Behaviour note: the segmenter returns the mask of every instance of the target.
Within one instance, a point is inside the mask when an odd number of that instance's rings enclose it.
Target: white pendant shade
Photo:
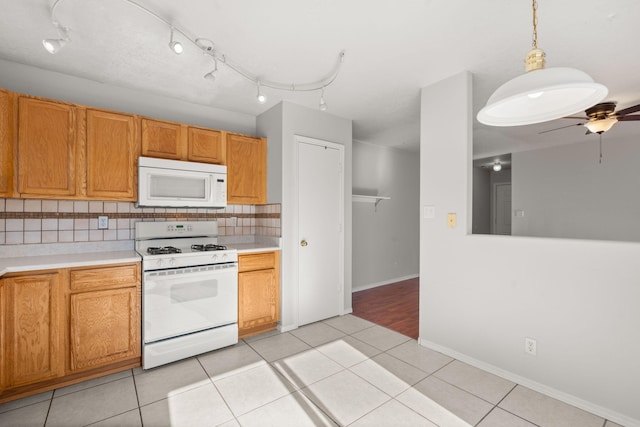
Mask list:
[[[493,126],[517,126],[538,123],[557,119],[580,112],[602,101],[608,95],[608,89],[603,85],[594,82],[589,75],[577,69],[561,67],[544,68],[528,72],[507,82],[497,89],[489,99],[485,107],[478,113],[477,118],[479,122]]]

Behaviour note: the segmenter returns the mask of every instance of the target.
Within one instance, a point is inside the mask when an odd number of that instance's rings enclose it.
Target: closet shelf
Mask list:
[[[390,200],[390,197],[380,196],[359,195],[353,194],[352,197],[352,201],[354,202],[369,203],[373,203],[377,209],[377,207],[378,203],[383,200]]]

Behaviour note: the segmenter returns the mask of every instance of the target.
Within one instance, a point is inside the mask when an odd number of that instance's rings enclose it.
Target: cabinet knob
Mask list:
[[[305,240],[301,240],[300,244],[302,247],[306,247],[308,244],[309,243]]]

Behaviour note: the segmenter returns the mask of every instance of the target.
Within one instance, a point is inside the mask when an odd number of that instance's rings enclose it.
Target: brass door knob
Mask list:
[[[305,240],[302,240],[300,243],[300,244],[302,247],[306,247],[308,244],[309,243]]]

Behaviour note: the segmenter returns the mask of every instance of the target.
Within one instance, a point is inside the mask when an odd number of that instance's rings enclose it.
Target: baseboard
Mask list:
[[[402,277],[391,279],[384,281],[365,285],[352,289],[353,293],[369,289],[394,283],[419,277],[416,273],[415,275],[404,276]]]
[[[463,354],[451,349],[421,338],[419,338],[418,343],[423,346],[439,352],[468,364],[523,386],[551,397],[568,404],[579,408],[611,421],[622,425],[626,427],[640,427],[640,420],[635,419],[561,391],[505,370]]]

